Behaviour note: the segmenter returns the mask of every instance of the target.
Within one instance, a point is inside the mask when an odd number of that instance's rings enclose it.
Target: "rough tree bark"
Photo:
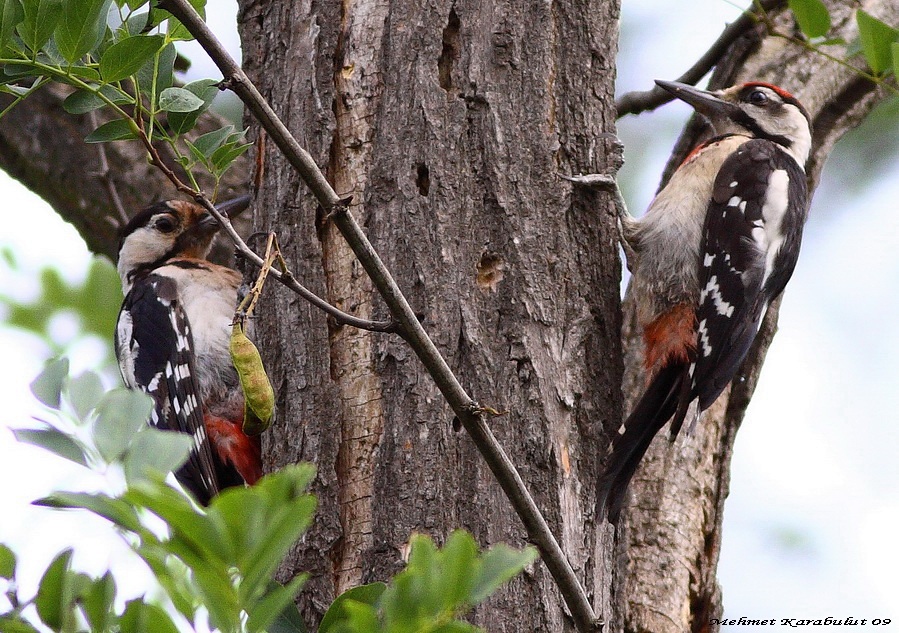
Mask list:
[[[343,3],[241,3],[244,68],[321,165],[338,193],[354,197],[350,208],[395,276],[447,360],[476,400],[508,413],[490,424],[521,470],[580,577],[585,580],[593,550],[592,491],[603,423],[620,418],[619,268],[611,219],[593,194],[572,191],[557,173],[614,170],[619,155],[603,135],[614,131],[613,82],[617,35],[617,3],[448,2],[425,4],[412,0]],[[357,583],[381,579],[399,570],[410,533],[423,530],[441,541],[454,527],[467,527],[483,545],[502,541],[522,545],[523,528],[466,435],[453,430],[451,411],[401,339],[329,326],[321,315],[280,294],[264,317],[262,349],[280,382],[279,427],[268,440],[269,468],[306,458],[319,465],[317,524],[283,572],[313,571],[313,589],[301,599],[313,621],[333,595]],[[388,315],[335,228],[320,213],[295,174],[269,152],[257,207],[263,209],[257,229],[287,230],[286,246],[299,274],[341,308],[359,316],[383,318]],[[552,580],[539,564],[479,611],[475,621],[493,631],[570,630]]]
[[[617,530],[601,525],[598,548],[592,511],[595,471],[611,434],[643,384],[634,369],[640,340],[627,303],[622,321],[618,296],[619,268],[608,197],[569,187],[557,174],[614,171],[620,159],[614,143],[613,99],[618,3],[569,0],[537,5],[519,0],[421,3],[405,0],[242,2],[240,20],[247,70],[300,141],[312,152],[339,193],[353,196],[352,208],[464,385],[481,402],[508,413],[490,424],[513,458],[611,631],[705,631],[721,611],[721,594],[715,579],[732,444],[777,324],[774,308],[736,386],[707,413],[693,435],[670,445],[661,432],[633,483],[631,501]],[[278,426],[266,437],[267,469],[304,459],[317,464],[320,507],[314,527],[280,573],[313,572],[301,605],[314,624],[335,594],[359,582],[383,579],[399,569],[410,533],[421,530],[441,539],[454,527],[466,527],[484,545],[501,541],[522,545],[525,532],[467,437],[453,428],[451,413],[411,352],[398,337],[339,328],[310,306],[279,288],[270,292],[262,316],[263,350],[278,393]],[[95,252],[115,252],[109,201],[95,173],[71,169],[71,165],[96,164],[95,149],[79,143],[89,125],[61,113],[56,91],[49,91],[0,121],[0,166],[33,188],[77,226]],[[711,82],[717,86],[755,77],[792,90],[814,114],[816,145],[808,174],[813,185],[834,142],[859,121],[884,94],[845,68],[758,29],[736,42],[719,64]],[[256,229],[277,229],[297,277],[340,307],[359,316],[386,318],[386,310],[334,228],[274,149],[268,147],[257,204]],[[539,562],[477,612],[474,621],[492,631],[564,631],[573,627],[545,569]],[[116,143],[108,149],[115,180],[129,210],[172,195],[131,145]],[[868,0],[863,7],[886,22],[899,23],[899,0]],[[855,35],[849,8],[828,1],[838,30],[849,40]],[[672,165],[703,132],[697,123],[688,127],[672,158]],[[779,16],[778,29],[795,33],[790,17]],[[232,174],[249,181],[248,164]]]

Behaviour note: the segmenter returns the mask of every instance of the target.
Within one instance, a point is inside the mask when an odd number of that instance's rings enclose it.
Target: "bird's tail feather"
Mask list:
[[[613,440],[611,452],[597,484],[597,519],[601,521],[607,515],[610,522],[617,521],[629,483],[653,438],[669,419],[676,413],[679,419],[674,422],[680,426],[687,411],[682,402],[689,404],[689,396],[683,392],[689,389],[689,380],[685,365],[678,363],[673,363],[662,368],[652,380],[624,424],[623,431]]]

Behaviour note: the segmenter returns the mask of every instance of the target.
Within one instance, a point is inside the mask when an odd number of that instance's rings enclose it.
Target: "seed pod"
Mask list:
[[[240,322],[236,321],[232,327],[230,342],[230,352],[233,364],[237,371],[245,399],[245,409],[243,427],[243,432],[248,435],[257,435],[269,428],[274,412],[274,392],[263,365],[259,351],[254,344],[246,335]]]

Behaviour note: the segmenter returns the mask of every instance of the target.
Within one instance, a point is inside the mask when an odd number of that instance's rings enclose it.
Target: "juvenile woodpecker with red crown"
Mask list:
[[[147,392],[156,403],[149,423],[158,428],[186,433],[194,438],[194,447],[186,464],[175,473],[178,480],[204,505],[225,487],[256,483],[262,473],[259,437],[243,433],[245,398],[228,348],[242,279],[237,271],[212,263],[206,258],[220,224],[201,206],[180,200],[156,203],[134,216],[123,229],[118,262],[125,298],[118,318],[115,348],[125,385]],[[225,215],[237,215],[249,205],[248,195],[216,207]]]
[[[671,438],[676,437],[694,400],[697,414],[709,408],[734,377],[757,334],[759,325],[769,303],[782,292],[796,265],[809,203],[805,166],[811,147],[810,117],[804,107],[787,91],[769,84],[752,82],[713,92],[674,82],[656,81],[659,86],[692,106],[710,121],[718,135],[697,147],[674,173],[641,218],[622,217],[622,235],[633,275],[632,289],[644,338],[647,387],[615,438],[597,488],[598,515],[615,521],[633,474],[656,433],[671,419]]]

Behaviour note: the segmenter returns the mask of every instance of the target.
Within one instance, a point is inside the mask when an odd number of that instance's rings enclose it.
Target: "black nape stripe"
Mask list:
[[[753,118],[744,111],[740,110],[738,116],[734,117],[735,122],[749,131],[756,137],[769,140],[787,148],[791,147],[793,143],[788,137],[781,135],[771,134],[764,131]]]

